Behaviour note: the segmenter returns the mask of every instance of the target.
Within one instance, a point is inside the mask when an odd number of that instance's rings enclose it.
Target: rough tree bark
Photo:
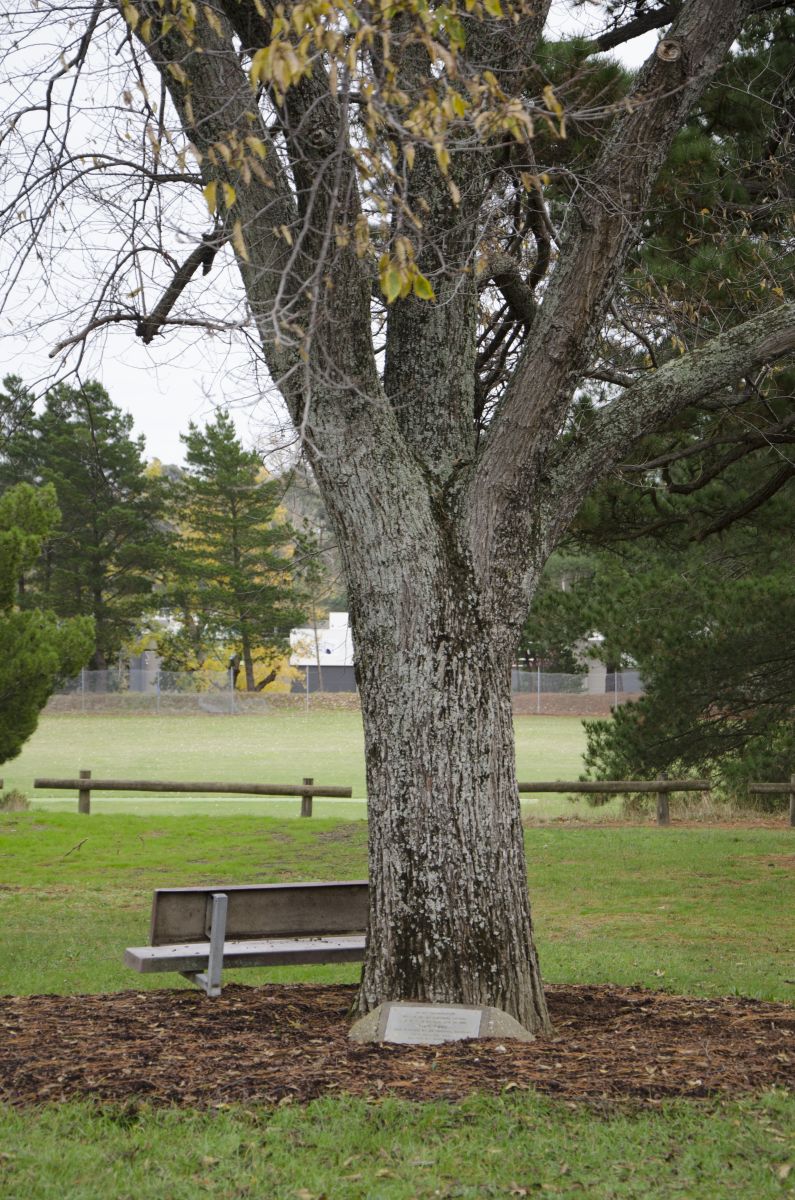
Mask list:
[[[726,335],[709,361],[692,356],[626,391],[601,412],[587,434],[562,440],[567,413],[627,258],[638,239],[654,179],[678,130],[720,64],[752,4],[743,0],[685,0],[662,47],[643,68],[598,160],[572,195],[544,296],[522,295],[521,271],[507,270],[497,253],[494,279],[529,330],[511,381],[483,437],[473,421],[477,320],[476,269],[495,173],[513,154],[503,141],[477,158],[453,151],[448,179],[437,171],[431,146],[420,146],[401,201],[424,213],[418,264],[434,271],[435,303],[400,298],[388,309],[384,376],[372,342],[370,262],[336,234],[363,215],[346,113],[319,62],[274,100],[279,119],[269,126],[258,109],[239,54],[269,45],[274,12],[265,1],[226,0],[197,12],[194,44],[162,25],[163,5],[151,0],[135,9],[153,23],[139,47],[160,71],[187,134],[201,155],[203,183],[232,183],[247,244],[238,265],[269,369],[301,434],[336,531],[349,594],[366,739],[371,889],[370,939],[358,1004],[363,1012],[385,1000],[410,998],[495,1004],[536,1032],[549,1027],[533,939],[514,759],[509,683],[512,650],[544,562],[589,489],[647,429],[716,386],[731,384],[755,363],[769,334],[787,336],[795,324],[795,306],[786,305]],[[518,94],[545,16],[544,5],[520,22],[473,22],[464,53]],[[254,136],[267,148],[268,181],[248,177],[212,148],[231,138]],[[428,59],[411,41],[396,59],[399,86],[417,95],[434,80]],[[300,345],[284,333],[297,326],[312,332]]]

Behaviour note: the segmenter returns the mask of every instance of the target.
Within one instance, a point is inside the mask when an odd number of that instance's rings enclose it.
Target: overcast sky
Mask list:
[[[180,463],[184,456],[179,434],[186,432],[189,422],[204,423],[219,404],[229,407],[244,443],[264,449],[280,441],[279,424],[281,417],[273,398],[257,393],[246,365],[245,350],[239,345],[230,347],[226,337],[192,334],[170,335],[168,339],[156,339],[149,348],[143,345],[127,325],[91,338],[80,371],[82,379],[96,378],[104,384],[116,404],[133,415],[136,433],[145,435],[147,459],[156,457],[165,462]],[[52,323],[19,336],[13,312],[7,312],[0,321],[0,377],[14,372],[38,390],[59,367],[48,355],[55,343],[71,331],[67,323]],[[591,32],[603,26],[600,6],[581,6],[575,15],[560,3],[554,6],[549,28],[555,32]],[[622,48],[621,57],[629,66],[639,65],[653,49],[657,35],[651,32]]]

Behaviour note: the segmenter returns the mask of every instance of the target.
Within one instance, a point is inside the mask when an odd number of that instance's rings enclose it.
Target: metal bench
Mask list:
[[[317,963],[362,961],[364,955],[368,914],[368,881],[172,888],[154,891],[149,946],[127,948],[123,962],[140,973],[176,971],[200,985],[208,996],[220,996],[222,967],[232,968]]]

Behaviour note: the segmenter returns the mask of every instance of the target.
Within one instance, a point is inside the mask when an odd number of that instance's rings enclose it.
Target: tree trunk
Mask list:
[[[548,1032],[549,1024],[532,933],[522,828],[515,774],[509,654],[494,648],[501,642],[466,604],[472,592],[438,580],[433,591],[423,593],[419,579],[412,601],[413,625],[394,637],[395,623],[384,613],[380,638],[372,635],[378,614],[354,617],[354,627],[369,626],[366,649],[356,657],[364,718],[369,809],[369,846],[371,893],[369,944],[358,1002],[360,1013],[388,1000],[422,1000],[492,1005],[511,1014],[532,1032]]]
[[[256,691],[256,686],[254,674],[254,668],[250,635],[245,624],[242,629],[241,639],[242,655],[246,684],[246,692],[252,692]]]

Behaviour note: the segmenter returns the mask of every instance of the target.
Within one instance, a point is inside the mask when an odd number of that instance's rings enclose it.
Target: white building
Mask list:
[[[311,626],[295,628],[290,633],[291,656],[289,665],[304,669],[304,682],[296,681],[293,690],[326,691],[357,691],[353,666],[354,658],[352,636],[347,612],[330,612],[328,620]]]

